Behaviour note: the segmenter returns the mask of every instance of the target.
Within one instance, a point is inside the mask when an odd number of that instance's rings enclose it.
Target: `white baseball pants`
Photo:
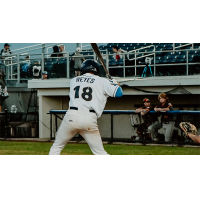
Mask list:
[[[80,113],[79,111],[73,110],[68,110],[62,121],[62,122],[57,132],[55,140],[50,150],[49,155],[60,155],[60,154],[62,150],[69,141],[71,139],[78,133],[85,139],[94,155],[108,155],[106,151],[104,149],[99,131],[97,123],[97,117],[95,113],[88,112],[84,113]]]

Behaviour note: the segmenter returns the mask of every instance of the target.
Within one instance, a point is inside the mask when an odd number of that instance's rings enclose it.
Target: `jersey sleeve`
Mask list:
[[[117,85],[113,85],[109,82],[111,81],[105,79],[104,82],[104,86],[103,91],[104,89],[104,94],[110,96],[111,97],[115,97],[115,95],[117,91],[117,89],[120,87]]]

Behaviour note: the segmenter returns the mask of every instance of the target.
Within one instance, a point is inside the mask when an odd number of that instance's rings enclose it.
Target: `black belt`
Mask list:
[[[76,107],[70,107],[71,110],[78,110],[78,108]],[[96,113],[94,110],[89,110],[89,112]]]

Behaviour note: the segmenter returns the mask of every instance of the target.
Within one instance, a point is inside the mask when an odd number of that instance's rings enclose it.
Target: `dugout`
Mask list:
[[[157,97],[160,92],[164,92],[168,94],[170,100],[174,107],[174,110],[178,110],[182,109],[187,110],[200,110],[200,76],[184,76],[173,78],[175,77],[150,77],[141,79],[141,78],[133,80],[128,81],[125,79],[118,79],[121,83],[124,92],[124,96],[120,98],[108,98],[108,101],[106,105],[105,110],[134,110],[142,104],[142,99],[147,98],[151,99],[152,106],[158,104],[158,99]],[[68,110],[69,94],[69,87],[70,79],[51,79],[47,80],[28,80],[28,88],[36,88],[39,100],[39,138],[50,138],[50,122],[48,113],[50,109],[55,110]],[[133,130],[131,125],[129,121],[129,115],[119,115],[113,116],[113,122],[114,124],[113,129],[115,137],[118,138],[122,137],[126,138],[130,138],[131,135],[133,135]],[[103,115],[98,121],[100,130],[102,137],[110,137],[111,126],[110,119],[111,115]],[[55,133],[55,122],[53,122],[54,131]],[[58,120],[58,127],[61,121],[62,120]],[[199,122],[199,119],[195,120]]]

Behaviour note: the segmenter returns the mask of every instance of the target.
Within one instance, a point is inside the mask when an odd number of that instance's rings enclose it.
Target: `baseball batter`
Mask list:
[[[89,59],[89,60],[84,61],[81,67],[81,76],[76,77],[71,80],[70,85],[70,97],[69,108],[57,132],[55,141],[50,150],[50,155],[59,155],[65,146],[75,135],[77,133],[81,134],[88,144],[93,154],[98,155],[108,155],[103,146],[97,123],[97,119],[101,116],[107,101],[107,97],[119,97],[123,96],[123,92],[121,87],[119,85],[114,79],[110,80],[105,79],[98,76],[100,65],[98,62]]]

